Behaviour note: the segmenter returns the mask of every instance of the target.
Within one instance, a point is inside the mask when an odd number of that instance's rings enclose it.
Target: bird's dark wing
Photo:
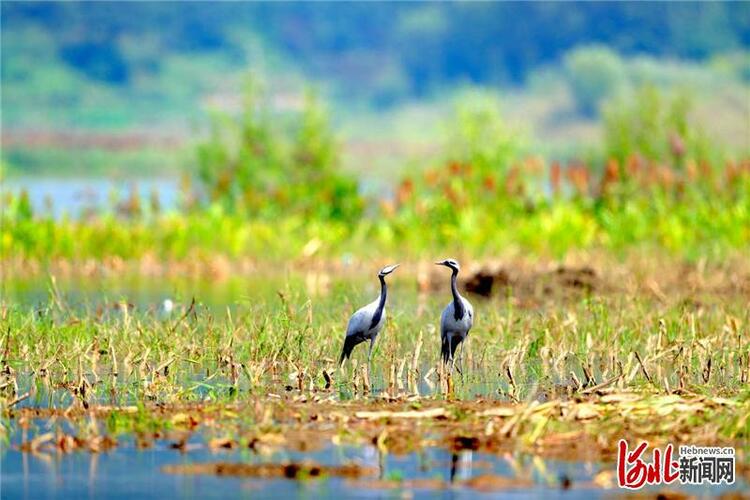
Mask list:
[[[357,332],[346,336],[339,362],[340,366],[344,361],[350,357],[355,346],[365,341],[365,336],[363,332]]]

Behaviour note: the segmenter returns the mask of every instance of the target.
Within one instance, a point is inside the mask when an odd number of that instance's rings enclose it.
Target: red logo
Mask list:
[[[666,448],[662,462],[662,453],[660,449],[653,450],[651,463],[645,463],[641,458],[648,445],[644,441],[634,450],[629,453],[627,441],[621,439],[618,444],[618,453],[617,466],[619,487],[637,490],[646,484],[650,485],[661,484],[670,484],[678,478],[679,472],[679,463],[672,460],[673,452],[673,445],[669,444]]]

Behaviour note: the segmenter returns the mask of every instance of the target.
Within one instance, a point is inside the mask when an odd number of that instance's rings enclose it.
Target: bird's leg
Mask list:
[[[463,346],[463,342],[462,342],[457,349],[461,349],[457,357],[458,359],[458,363],[456,364],[456,368],[463,381],[463,371],[462,373],[463,367],[462,360]],[[453,363],[456,363],[455,359]]]
[[[464,345],[467,341],[469,339],[465,339],[461,344],[460,347],[461,351],[459,355],[459,365],[460,367],[459,372],[463,379],[464,359]]]
[[[450,334],[448,335],[449,345],[449,360],[451,364],[450,374],[452,377],[454,366],[455,368],[455,360],[453,356],[452,343],[452,335]]]
[[[461,351],[458,356],[458,364],[456,365],[456,369],[461,377],[462,381],[463,379],[463,343],[458,347],[462,350]]]
[[[373,348],[374,347],[375,337],[370,338],[370,343],[368,355],[368,378],[370,379],[370,383],[372,384],[371,371],[371,360]]]

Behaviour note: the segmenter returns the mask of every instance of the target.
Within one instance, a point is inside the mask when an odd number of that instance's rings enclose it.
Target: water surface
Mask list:
[[[74,178],[22,177],[1,180],[0,187],[2,192],[16,195],[23,191],[27,193],[34,213],[59,219],[64,215],[77,218],[86,213],[98,213],[110,211],[117,201],[125,199],[135,191],[145,205],[155,196],[158,200],[160,209],[168,211],[176,208],[179,200],[179,188],[177,180],[156,178],[116,179],[112,178],[90,178],[84,177]]]

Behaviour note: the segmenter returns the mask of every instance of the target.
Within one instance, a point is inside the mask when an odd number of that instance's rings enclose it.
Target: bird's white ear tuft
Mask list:
[[[389,274],[395,270],[401,264],[397,264],[393,265],[387,266],[381,269],[379,273],[381,275],[385,275]]]

